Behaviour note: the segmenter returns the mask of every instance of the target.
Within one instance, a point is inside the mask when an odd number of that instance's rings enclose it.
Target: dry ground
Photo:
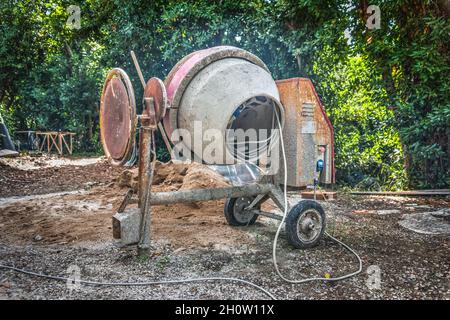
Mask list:
[[[281,299],[449,299],[449,235],[421,235],[401,227],[398,223],[403,214],[450,208],[450,199],[442,198],[351,197],[340,193],[339,200],[323,204],[329,218],[329,231],[356,250],[363,260],[363,272],[354,278],[334,283],[287,284],[276,275],[272,264],[271,249],[277,223],[261,217],[254,226],[235,228],[228,226],[223,216],[223,201],[154,207],[152,214],[152,238],[154,247],[150,259],[138,259],[134,247],[124,248],[112,240],[111,217],[129,187],[136,188],[135,169],[122,174],[122,169],[110,167],[103,159],[56,162],[60,167],[54,167],[55,159],[22,159],[19,165],[17,159],[0,161],[0,263],[55,275],[69,276],[69,267],[76,266],[80,268],[82,278],[87,280],[128,281],[213,276],[239,277],[259,284]],[[7,299],[125,299],[237,299],[268,298],[263,294],[249,287],[226,282],[215,282],[145,287],[94,287],[84,286],[70,290],[66,283],[34,277],[0,269],[0,298]],[[322,276],[326,273],[336,277],[357,268],[355,258],[337,244],[325,238],[318,247],[307,251],[295,250],[290,246],[282,232],[279,244],[278,258],[281,270],[289,277],[296,279],[308,276]],[[223,186],[226,182],[200,166],[158,165],[154,190],[168,190]],[[367,269],[370,265],[380,269],[380,288],[371,288]],[[290,194],[291,203],[300,200],[296,192]],[[269,202],[265,209],[272,209]],[[44,164],[35,165],[36,160]]]

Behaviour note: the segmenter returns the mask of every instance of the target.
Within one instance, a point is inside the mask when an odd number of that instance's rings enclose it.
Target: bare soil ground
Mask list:
[[[45,194],[55,192],[70,191],[111,181],[111,178],[120,173],[122,169],[110,166],[102,158],[65,160],[52,157],[24,157],[22,158],[6,158],[0,159],[0,197],[18,196],[40,194]]]
[[[155,279],[176,279],[211,276],[239,277],[260,284],[280,299],[450,299],[449,235],[420,235],[397,224],[404,214],[446,209],[450,208],[450,200],[445,198],[369,197],[351,197],[342,193],[336,201],[322,203],[328,216],[329,231],[357,251],[363,260],[363,272],[357,276],[340,282],[291,285],[280,279],[274,271],[271,254],[272,244],[278,222],[261,217],[254,226],[238,228],[228,226],[223,215],[223,201],[215,201],[154,207],[152,213],[152,256],[148,259],[138,259],[134,247],[122,247],[112,239],[111,218],[128,189],[137,187],[136,169],[127,170],[112,167],[102,159],[61,163],[60,167],[46,166],[49,160],[40,159],[44,164],[38,169],[30,163],[37,160],[24,159],[19,167],[16,161],[0,163],[0,263],[54,275],[69,276],[71,266],[79,267],[82,279],[106,281],[135,281]],[[144,287],[97,287],[83,286],[71,290],[66,283],[34,277],[0,269],[0,298],[12,299],[246,299],[267,297],[252,288],[228,282],[215,282]],[[280,237],[278,256],[280,268],[287,277],[295,279],[328,274],[338,276],[357,269],[356,259],[337,244],[325,237],[318,247],[308,250],[296,250],[290,247],[283,232]],[[194,165],[157,164],[154,190],[171,190],[226,186],[227,182],[205,167]],[[380,269],[380,287],[371,286],[371,270]],[[297,192],[292,192],[289,197],[292,204],[300,200]],[[266,210],[276,210],[269,201],[265,206]]]

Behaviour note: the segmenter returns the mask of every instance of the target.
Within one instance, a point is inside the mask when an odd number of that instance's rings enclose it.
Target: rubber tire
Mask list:
[[[285,228],[289,242],[296,248],[301,249],[306,249],[314,247],[318,244],[322,237],[325,230],[326,225],[325,212],[321,205],[317,202],[312,200],[302,200],[295,205],[288,213],[285,223]],[[310,209],[314,209],[321,215],[322,221],[322,227],[319,235],[314,242],[304,242],[298,237],[297,230],[297,222],[300,217],[305,211]]]
[[[227,221],[229,225],[234,226],[244,226],[253,225],[256,221],[258,217],[257,213],[252,217],[248,223],[244,223],[240,222],[235,218],[234,213],[234,206],[237,199],[238,198],[227,198],[224,207],[224,214]],[[260,209],[260,205],[258,205],[254,208]]]

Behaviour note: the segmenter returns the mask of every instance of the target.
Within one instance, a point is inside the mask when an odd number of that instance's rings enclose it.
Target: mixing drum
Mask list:
[[[257,134],[253,148],[267,149],[269,142],[276,139],[277,118],[282,125],[284,121],[284,111],[279,99],[277,86],[264,63],[256,56],[242,49],[228,46],[221,46],[194,52],[181,60],[172,70],[165,81],[170,109],[164,119],[164,126],[173,143],[183,144],[182,148],[192,151],[195,160],[212,164],[204,155],[205,148],[222,151],[222,157],[214,157],[214,164],[230,164],[230,161],[255,158],[248,154],[252,146],[245,151],[240,153],[230,130],[243,130],[254,129]],[[208,131],[220,133],[219,138],[209,139],[205,135]]]

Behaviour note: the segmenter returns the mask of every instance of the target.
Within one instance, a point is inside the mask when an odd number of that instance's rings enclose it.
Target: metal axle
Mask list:
[[[159,205],[176,203],[202,201],[215,200],[226,198],[248,197],[263,194],[268,194],[274,189],[274,185],[270,184],[252,184],[244,186],[222,188],[206,189],[198,189],[181,191],[161,192],[153,192],[150,199],[150,204],[155,205]]]

